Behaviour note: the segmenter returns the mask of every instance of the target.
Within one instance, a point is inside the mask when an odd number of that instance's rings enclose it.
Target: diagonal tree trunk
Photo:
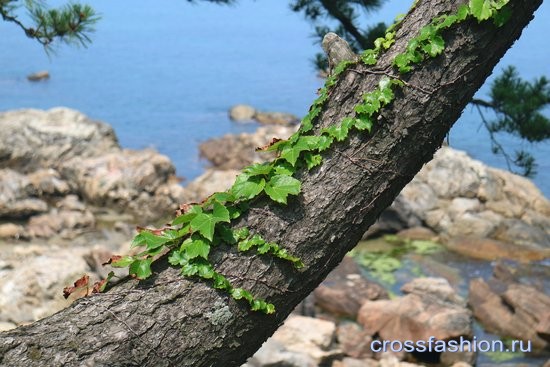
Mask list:
[[[262,256],[239,253],[230,248],[215,248],[211,258],[217,269],[234,283],[275,304],[277,310],[274,316],[251,312],[247,303],[235,301],[201,281],[182,278],[176,270],[159,261],[153,277],[146,281],[126,280],[106,293],[78,300],[70,307],[41,321],[0,334],[0,366],[238,366],[257,350],[301,300],[313,290],[355,244],[369,226],[431,157],[472,96],[531,19],[541,0],[511,0],[513,15],[503,27],[497,28],[490,22],[480,23],[469,20],[452,27],[443,34],[447,45],[444,54],[424,62],[407,75],[407,85],[400,91],[392,104],[383,109],[372,134],[353,133],[350,138],[327,151],[321,166],[302,174],[302,194],[289,200],[289,205],[282,206],[258,199],[236,225],[245,223],[253,232],[260,233],[266,240],[279,243],[304,261],[306,267],[298,271],[286,263]],[[354,106],[361,101],[362,94],[375,88],[382,75],[359,64],[342,74],[316,124],[316,129],[333,124],[352,114]],[[396,54],[404,50],[409,39],[434,17],[457,7],[463,0],[421,0],[405,19],[397,33],[396,42],[378,61],[377,70],[391,71],[391,62]]]

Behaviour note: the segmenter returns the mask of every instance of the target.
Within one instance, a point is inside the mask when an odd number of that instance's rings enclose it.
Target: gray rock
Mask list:
[[[258,122],[262,124],[273,124],[287,126],[297,125],[300,121],[300,119],[294,115],[289,113],[275,112],[263,112],[257,111],[254,116],[254,119]]]
[[[12,167],[23,173],[31,172],[41,168],[56,168],[60,163],[75,157],[85,158],[97,156],[120,149],[113,130],[109,125],[91,120],[79,112],[65,108],[56,108],[47,111],[35,110],[19,110],[0,113],[0,167]]]
[[[229,111],[229,118],[234,121],[241,122],[251,122],[256,114],[256,110],[251,106],[242,104],[239,104],[232,107]]]
[[[210,195],[215,192],[223,192],[231,187],[240,171],[236,170],[217,170],[209,169],[204,173],[193,181],[185,188],[194,202],[199,202]]]
[[[88,210],[80,211],[59,209],[52,209],[50,212],[32,217],[30,219],[25,231],[26,236],[48,238],[59,235],[64,238],[71,238],[77,236],[79,231],[93,228],[95,225],[95,219],[92,213]]]
[[[10,169],[2,169],[0,172],[0,217],[19,219],[23,219],[38,213],[42,213],[48,210],[48,206],[46,202],[33,196],[35,190],[29,178]]]

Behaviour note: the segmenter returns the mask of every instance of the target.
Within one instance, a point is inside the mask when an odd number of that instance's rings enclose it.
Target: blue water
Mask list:
[[[137,0],[95,0],[92,5],[103,16],[93,37],[93,44],[89,49],[60,48],[55,55],[48,57],[37,43],[27,40],[21,31],[13,25],[0,22],[0,110],[65,106],[79,110],[93,118],[112,124],[123,147],[134,148],[154,147],[174,161],[179,175],[191,179],[203,172],[206,163],[199,159],[197,145],[208,138],[225,134],[254,130],[257,126],[233,124],[227,117],[227,108],[238,103],[248,103],[260,109],[291,112],[297,115],[304,115],[322,82],[316,76],[310,60],[320,46],[312,43],[311,28],[301,15],[290,11],[287,1],[265,0],[261,1],[241,0],[237,6],[219,6],[200,2],[194,6],[183,0],[171,1],[161,0],[154,3]],[[536,17],[519,42],[510,50],[497,69],[509,64],[517,65],[521,75],[529,79],[542,75],[550,76],[549,52],[546,38],[550,31],[550,4],[541,5]],[[468,109],[451,133],[451,146],[468,151],[473,156],[495,166],[505,167],[503,160],[491,154],[484,129],[479,129],[479,118]],[[539,164],[539,173],[534,182],[550,197],[550,143],[536,145],[535,155]],[[391,21],[396,14],[405,12],[410,4],[406,2],[393,2],[374,15],[372,21]],[[50,71],[52,78],[46,82],[31,83],[26,80],[26,74],[44,69]],[[516,145],[520,143],[511,139],[504,142]],[[63,3],[57,0],[47,2],[53,5]]]

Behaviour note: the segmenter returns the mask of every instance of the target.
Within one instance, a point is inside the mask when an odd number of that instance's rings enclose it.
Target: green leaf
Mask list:
[[[221,225],[216,227],[216,230],[218,234],[223,241],[228,244],[236,244],[238,240],[233,230],[227,226],[225,225]]]
[[[306,152],[304,156],[305,161],[308,169],[310,170],[314,167],[320,165],[322,161],[322,156],[319,154],[313,154],[309,152]]]
[[[210,249],[210,243],[205,240],[199,236],[194,236],[189,243],[186,239],[182,245],[181,249],[185,250],[185,253],[189,259],[193,259],[199,257],[201,257],[207,260]]]
[[[147,258],[149,259],[136,260],[130,264],[129,270],[129,274],[134,276],[138,279],[142,280],[147,278],[152,275],[152,272],[150,268],[152,262],[152,258]]]
[[[285,159],[288,162],[294,167],[302,151],[316,149],[318,145],[319,141],[319,136],[308,135],[306,136],[300,136],[298,140],[291,146],[285,147],[281,152],[281,158]]]
[[[124,256],[119,259],[115,261],[112,261],[110,265],[113,267],[117,268],[121,268],[129,266],[129,265],[135,261],[135,259],[131,256]]]
[[[245,168],[244,169],[243,171],[250,176],[263,175],[267,175],[271,172],[272,168],[271,164],[269,163],[256,163],[254,164],[249,166]]]
[[[196,275],[198,272],[198,268],[197,264],[191,263],[186,263],[181,267],[181,271],[182,275],[190,277]]]
[[[265,314],[271,314],[275,313],[275,306],[273,304],[269,303],[267,303],[264,310],[263,310]]]
[[[245,299],[251,301],[253,300],[253,298],[251,294],[247,291],[241,288],[235,288],[231,290],[231,296],[236,300]]]
[[[428,41],[430,42],[422,46],[423,51],[427,53],[430,57],[434,57],[442,53],[444,49],[445,44],[443,38],[439,35],[435,35]]]
[[[257,176],[250,176],[246,174],[242,173],[237,177],[235,182],[230,190],[231,193],[238,199],[250,200],[259,194],[264,189],[265,183],[265,179]]]
[[[322,131],[327,133],[338,141],[342,141],[346,139],[348,135],[348,129],[344,126],[330,126],[328,127],[323,129]]]
[[[501,27],[502,26],[510,19],[512,15],[512,11],[509,7],[505,7],[493,15],[493,22],[497,27]]]
[[[213,287],[216,289],[223,289],[229,291],[231,294],[231,285],[230,283],[224,276],[217,273],[214,273],[212,278],[213,280]]]
[[[174,249],[168,258],[168,262],[172,265],[175,266],[179,266],[183,265],[187,263],[188,259],[182,251],[176,249],[175,251]]]
[[[134,240],[135,242],[139,243],[139,246],[146,245],[147,249],[150,250],[157,248],[161,246],[174,239],[173,234],[165,235],[167,234],[156,235],[146,230],[142,230],[136,237]],[[134,242],[132,245],[134,246]]]
[[[275,175],[270,180],[265,186],[265,191],[270,198],[275,201],[283,204],[287,204],[287,195],[298,195],[301,189],[301,182],[294,178],[289,176]]]
[[[370,117],[360,115],[359,118],[355,119],[355,125],[354,123],[355,128],[361,131],[367,130],[369,132],[371,131],[373,124],[373,122]]]
[[[333,137],[326,135],[322,134],[319,138],[318,151],[321,152],[329,148],[333,142]]]
[[[194,205],[190,207],[189,211],[177,217],[172,221],[172,225],[177,225],[187,223],[191,221],[197,214],[202,213],[202,208],[198,205]]]
[[[218,202],[214,202],[213,207],[213,219],[217,222],[230,222],[230,215],[229,211],[225,206]]]
[[[197,264],[198,274],[201,277],[205,279],[212,279],[214,276],[215,272],[212,266],[208,263],[199,263],[201,264]]]
[[[364,51],[361,56],[362,61],[367,65],[375,65],[377,61],[377,52],[374,50],[369,49]]]
[[[458,21],[462,21],[466,19],[470,13],[470,10],[468,6],[469,5],[463,4],[459,6],[459,7],[456,14],[457,18]]]
[[[212,195],[213,199],[216,200],[221,203],[230,202],[236,201],[235,200],[235,198],[231,193],[227,192],[217,192]]]
[[[295,168],[290,164],[286,161],[282,160],[277,160],[274,165],[274,173],[278,175],[283,175],[290,176],[294,174],[295,170]]]
[[[490,3],[490,0],[469,0],[469,6],[471,14],[480,22],[488,19],[492,16],[493,10]]]
[[[191,227],[193,231],[197,231],[203,236],[209,240],[212,241],[214,233],[215,225],[217,221],[213,214],[200,213],[191,222]]]
[[[250,233],[247,227],[242,227],[234,230],[233,229],[234,234],[237,239],[244,239],[248,237]]]

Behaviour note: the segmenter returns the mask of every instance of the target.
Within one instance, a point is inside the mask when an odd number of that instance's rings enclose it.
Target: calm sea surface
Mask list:
[[[89,49],[61,47],[55,55],[48,57],[37,43],[26,39],[21,30],[10,24],[0,23],[0,110],[65,106],[79,110],[93,118],[107,122],[114,126],[122,146],[132,148],[154,147],[174,160],[179,175],[191,179],[199,175],[207,164],[198,158],[197,144],[209,138],[229,133],[255,130],[256,126],[235,124],[227,119],[227,109],[238,102],[250,104],[260,109],[290,112],[300,116],[305,114],[321,82],[316,76],[310,61],[319,46],[312,44],[311,27],[301,16],[289,10],[287,1],[275,0],[252,1],[241,0],[237,6],[228,7],[202,3],[191,5],[187,1],[93,0],[93,7],[103,15]],[[523,77],[530,79],[542,75],[550,76],[548,36],[550,32],[550,4],[545,2],[522,37],[503,59],[497,71],[510,64],[516,65]],[[451,132],[451,145],[493,166],[505,167],[504,161],[490,152],[487,137],[476,114],[468,107]],[[550,198],[550,143],[531,146],[539,165],[536,183]],[[410,3],[393,1],[387,4],[382,11],[373,15],[372,21],[390,21],[399,13],[405,12]],[[25,75],[39,70],[49,70],[52,79],[39,83],[29,83]],[[503,139],[515,150],[523,144],[514,139]],[[481,98],[488,91],[485,86],[478,94]],[[62,1],[49,1],[56,5]]]

